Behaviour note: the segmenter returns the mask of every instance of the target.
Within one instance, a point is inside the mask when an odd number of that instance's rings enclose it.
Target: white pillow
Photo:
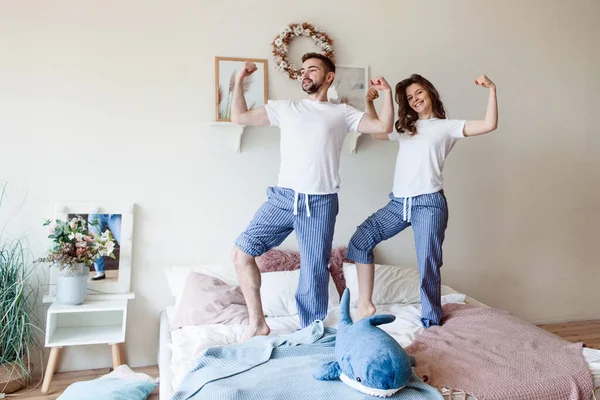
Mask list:
[[[265,272],[261,273],[261,298],[264,314],[270,317],[288,316],[297,315],[295,296],[299,278],[299,270],[285,271]],[[224,266],[217,264],[209,264],[197,266],[176,266],[166,267],[164,271],[171,294],[176,298],[173,315],[175,315],[180,304],[182,295],[188,275],[193,271],[217,278],[230,285],[239,286],[235,269],[233,265]],[[328,310],[339,305],[339,294],[330,275],[328,291],[329,293]]]
[[[420,302],[420,277],[418,269],[411,267],[395,266],[375,264],[375,270],[373,294],[373,301],[374,305],[394,304],[412,304]],[[359,292],[356,265],[352,263],[343,263],[343,272],[346,283],[346,287],[350,290],[352,308],[357,306]]]
[[[294,270],[292,271],[284,271],[266,272],[261,274],[262,281],[261,290],[261,298],[264,314],[269,317],[279,317],[296,315],[298,314],[295,297],[300,275],[300,270]],[[339,305],[339,295],[332,278],[330,276],[328,288],[328,308],[329,310]]]

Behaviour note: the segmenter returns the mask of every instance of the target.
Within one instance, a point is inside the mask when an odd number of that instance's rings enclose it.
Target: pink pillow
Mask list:
[[[216,278],[200,273],[192,271],[188,277],[174,318],[171,324],[171,329],[176,329],[184,326],[197,325],[220,324],[230,325],[235,324],[248,324],[248,310],[243,295],[239,286],[231,286]]]
[[[255,259],[261,273],[262,272],[292,271],[300,268],[300,256],[298,251],[286,250],[272,249]]]
[[[298,251],[274,249],[256,258],[256,262],[261,272],[290,271],[296,270],[300,268],[300,255]],[[344,261],[349,261],[345,259],[346,247],[337,247],[332,250],[329,267],[331,276],[339,295],[341,296],[346,286],[346,284],[343,273],[343,265]]]
[[[338,292],[341,297],[346,287],[346,283],[343,272],[343,266],[344,262],[352,262],[345,258],[346,247],[338,247],[333,249],[331,255],[329,269],[330,267],[330,273],[335,284]]]

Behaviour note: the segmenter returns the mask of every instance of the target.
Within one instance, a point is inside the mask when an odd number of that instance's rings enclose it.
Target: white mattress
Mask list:
[[[185,375],[194,365],[194,361],[210,346],[231,344],[238,342],[245,331],[246,325],[216,325],[190,326],[172,331],[169,328],[169,320],[173,318],[174,306],[168,306],[161,315],[160,345],[159,352],[160,386],[160,400],[169,400],[173,392]],[[408,346],[423,330],[420,320],[420,305],[407,305],[395,304],[378,306],[377,313],[390,313],[396,315],[396,320],[389,324],[379,326],[391,335],[404,347]],[[292,333],[299,327],[297,315],[292,317],[283,317],[267,318],[267,322],[273,335]],[[595,386],[600,385],[600,350],[583,348],[583,353],[586,360],[594,377]],[[478,305],[482,304],[446,286],[443,290],[442,303],[464,302]],[[327,317],[324,321],[325,326],[336,328],[339,320],[339,307],[330,310]],[[456,393],[452,399],[465,399],[464,394]],[[351,310],[352,316],[356,310]],[[468,395],[467,399],[474,399]]]

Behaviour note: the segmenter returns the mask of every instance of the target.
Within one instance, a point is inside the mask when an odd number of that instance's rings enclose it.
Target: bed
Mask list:
[[[168,400],[185,375],[194,365],[194,360],[202,354],[206,348],[218,345],[226,345],[238,342],[247,328],[242,324],[221,324],[189,325],[173,330],[171,325],[181,301],[181,292],[186,280],[186,275],[191,271],[210,274],[232,285],[236,284],[235,274],[232,268],[212,265],[192,268],[178,267],[178,273],[166,271],[168,283],[177,300],[174,305],[166,307],[160,315],[160,331],[158,361],[160,376],[160,400]],[[420,321],[420,305],[418,301],[418,271],[408,267],[386,266],[376,265],[374,301],[377,305],[377,313],[393,313],[397,319],[392,323],[379,326],[391,335],[405,348],[423,331]],[[265,312],[272,335],[292,333],[298,328],[298,315],[284,315],[287,307],[291,308],[287,312],[294,313],[293,293],[298,276],[289,271],[285,274],[263,273],[263,289],[261,295],[269,313]],[[481,302],[442,284],[442,303],[463,303],[486,307]],[[594,380],[594,386],[600,386],[600,350],[584,348],[583,354]],[[339,319],[339,298],[335,296],[336,288],[333,282],[330,286],[330,301],[328,315],[323,322],[325,326],[335,328]],[[352,291],[357,291],[355,266],[345,263],[343,268],[346,286]],[[442,394],[451,399],[475,399],[470,396],[456,392],[450,395],[447,390],[442,390]],[[354,317],[355,308],[350,310]],[[268,316],[275,313],[279,316]]]

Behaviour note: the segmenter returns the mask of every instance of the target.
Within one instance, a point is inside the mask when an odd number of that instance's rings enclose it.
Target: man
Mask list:
[[[236,77],[233,94],[232,113],[232,122],[248,126],[279,126],[281,133],[281,161],[278,184],[267,189],[268,199],[258,210],[244,232],[237,238],[232,256],[241,288],[247,304],[249,313],[249,324],[246,339],[259,335],[267,335],[271,332],[265,320],[260,297],[261,275],[255,261],[256,257],[281,244],[292,231],[296,231],[301,261],[300,275],[296,298],[301,328],[306,327],[316,320],[322,320],[327,316],[329,272],[328,268],[338,207],[339,173],[339,161],[344,139],[348,132],[356,131],[369,134],[390,133],[393,129],[393,108],[391,87],[382,76],[371,80],[371,86],[383,93],[384,104],[379,116],[372,116],[345,104],[333,104],[328,101],[327,92],[335,77],[335,66],[330,59],[320,53],[307,53],[302,57],[301,86],[307,97],[300,101],[285,100],[269,101],[267,105],[248,111],[242,88],[244,79],[256,71],[256,65],[247,61]]]

